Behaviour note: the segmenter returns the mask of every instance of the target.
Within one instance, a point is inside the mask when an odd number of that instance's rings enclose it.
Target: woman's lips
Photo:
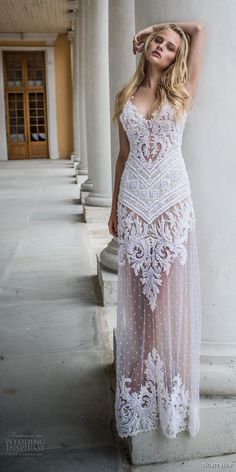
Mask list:
[[[156,51],[154,51],[151,53],[157,57],[161,57],[161,54]]]

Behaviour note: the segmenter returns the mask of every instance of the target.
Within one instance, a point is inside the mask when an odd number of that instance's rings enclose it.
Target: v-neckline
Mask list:
[[[133,101],[132,99],[136,96],[134,95],[132,95],[129,99],[130,104],[132,105],[136,112],[144,121],[149,122],[150,122],[154,119],[155,115],[156,114],[158,110],[156,110],[152,113],[152,117],[149,119],[144,117],[143,115],[138,109],[136,105]]]
[[[136,96],[134,95],[132,95],[128,100],[128,101],[135,111],[137,115],[139,115],[141,119],[145,122],[149,123],[153,121],[155,118],[156,113],[157,115],[158,109],[157,109],[152,113],[152,117],[149,119],[145,118],[141,112],[138,109],[136,105],[132,99]],[[166,107],[171,106],[169,102],[168,102],[163,106],[162,110]],[[188,114],[188,111],[185,110],[184,112],[185,118]]]

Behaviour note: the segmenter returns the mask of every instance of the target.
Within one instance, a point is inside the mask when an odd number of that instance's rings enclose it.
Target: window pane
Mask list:
[[[29,93],[29,107],[30,123],[31,137],[31,141],[42,141],[46,140],[45,127],[45,119],[44,98],[44,94],[40,92],[36,92],[34,93]],[[32,97],[35,97],[33,102]]]
[[[10,129],[10,141],[13,142],[22,141],[22,135],[24,139],[24,125],[23,102],[23,94],[21,93],[9,93],[8,96],[9,121]]]
[[[27,75],[28,85],[31,86],[43,86],[44,84],[44,56],[42,52],[35,52],[33,53],[27,53]]]

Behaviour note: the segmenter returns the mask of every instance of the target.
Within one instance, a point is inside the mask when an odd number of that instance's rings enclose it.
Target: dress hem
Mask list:
[[[165,438],[166,437],[168,439],[175,439],[178,433],[184,432],[188,432],[190,437],[196,437],[196,435],[200,432],[200,428],[196,431],[193,433],[187,426],[185,429],[177,431],[175,435],[168,435],[164,433],[160,426],[155,426],[150,428],[137,430],[132,433],[124,434],[118,432],[118,436],[121,438],[126,438],[135,436],[140,433],[144,433],[148,432],[155,431],[155,430],[161,432]]]

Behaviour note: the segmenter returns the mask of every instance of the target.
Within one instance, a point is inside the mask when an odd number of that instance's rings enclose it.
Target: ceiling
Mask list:
[[[68,13],[67,10],[72,10],[77,7],[77,1],[73,0],[0,0],[0,33],[64,33],[69,29],[73,28],[73,19],[75,16],[75,12]]]

